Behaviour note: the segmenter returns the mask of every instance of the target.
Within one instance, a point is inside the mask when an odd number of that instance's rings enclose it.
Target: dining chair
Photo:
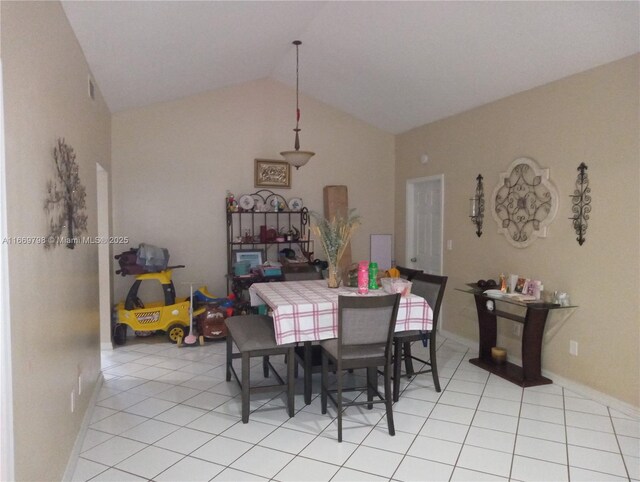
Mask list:
[[[321,348],[318,343],[306,342],[301,346],[295,346],[294,377],[298,378],[299,366],[302,366],[304,370],[304,399],[306,404],[310,404],[312,389],[312,374],[321,372]],[[321,271],[316,270],[314,266],[312,269],[300,270],[285,269],[283,273],[284,281],[297,281],[316,280],[323,279]],[[310,359],[309,369],[305,369],[307,359]]]
[[[393,338],[394,350],[393,401],[398,401],[399,397],[402,360],[404,361],[406,374],[409,379],[415,375],[432,372],[436,392],[441,392],[437,369],[436,346],[436,332],[438,319],[448,277],[422,273],[418,273],[411,279],[412,285],[412,293],[424,298],[432,309],[433,315],[432,329],[428,331],[414,330],[395,333]],[[415,341],[421,341],[429,345],[430,359],[426,361],[413,355],[411,351],[411,344]],[[414,360],[424,364],[423,369],[416,372],[413,367]]]
[[[400,299],[400,294],[367,297],[349,296],[338,296],[338,338],[320,341],[322,349],[321,406],[322,414],[327,414],[327,400],[330,399],[337,408],[338,434],[338,441],[342,442],[342,415],[345,407],[357,405],[366,405],[370,410],[374,403],[385,403],[389,435],[395,435],[392,408],[391,374],[392,368],[392,342]],[[343,387],[343,372],[350,369],[366,369],[366,387]],[[344,401],[343,392],[367,390],[367,401]],[[329,389],[328,374],[330,360],[335,368],[337,380],[336,389]],[[384,395],[380,394],[378,387],[378,367],[383,367]],[[380,400],[373,400],[376,395]]]
[[[263,315],[241,315],[229,317],[225,321],[228,331],[226,361],[226,380],[230,382],[232,372],[241,388],[242,416],[242,423],[248,423],[249,415],[249,403],[250,393],[266,391],[286,385],[288,414],[290,418],[294,416],[294,388],[295,382],[292,363],[287,365],[287,383],[282,379],[269,360],[268,356],[281,354],[293,359],[294,355],[294,343],[277,345],[272,317]],[[270,369],[278,383],[266,385],[250,386],[250,360],[254,357],[263,357],[264,377],[267,378]],[[233,360],[241,357],[241,377],[239,378],[233,366]],[[234,353],[233,348],[234,342],[239,351]]]
[[[408,281],[412,281],[412,280],[415,276],[416,275],[423,272],[422,270],[413,269],[400,266],[396,266],[396,268],[399,272],[400,273],[400,277],[405,279]]]

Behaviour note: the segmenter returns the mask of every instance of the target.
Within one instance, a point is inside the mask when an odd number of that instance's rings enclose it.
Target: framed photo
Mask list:
[[[242,261],[250,261],[250,268],[254,268],[263,264],[264,260],[264,250],[260,249],[250,249],[246,250],[233,250],[235,263]]]
[[[519,277],[516,283],[514,292],[516,293],[520,293],[525,294],[527,293],[529,283],[529,279],[525,278]]]
[[[289,188],[291,187],[291,168],[289,163],[283,161],[260,159],[255,159],[255,187]]]

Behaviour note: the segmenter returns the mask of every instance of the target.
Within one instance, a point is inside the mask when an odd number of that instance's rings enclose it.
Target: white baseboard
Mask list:
[[[561,376],[547,370],[542,369],[543,376],[551,379],[556,384],[568,390],[597,402],[635,418],[640,418],[640,407],[636,407],[632,405],[599,391],[575,381]],[[467,347],[477,353],[478,347],[478,342],[460,336],[442,329],[438,330],[439,335],[445,338],[450,339]],[[516,358],[512,358],[514,363],[521,364],[521,360]]]
[[[90,399],[81,425],[68,461],[66,469],[62,479],[64,481],[71,481],[74,475],[81,450],[93,415],[97,400],[98,395],[103,385],[104,380],[101,370],[98,374],[92,395]]]
[[[104,342],[100,344],[100,349],[103,351],[113,351],[113,344],[110,342]]]

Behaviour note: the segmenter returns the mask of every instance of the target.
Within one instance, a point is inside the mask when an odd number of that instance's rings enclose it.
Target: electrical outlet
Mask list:
[[[453,250],[453,241],[451,240],[447,240],[447,250],[449,250],[449,251]]]
[[[574,356],[578,356],[578,342],[573,340],[570,340],[569,351],[570,355]]]
[[[70,397],[70,400],[71,404],[70,406],[72,414],[75,410],[75,390],[72,390]]]
[[[519,337],[522,335],[522,324],[518,323],[514,323],[516,324],[513,324],[513,335]]]

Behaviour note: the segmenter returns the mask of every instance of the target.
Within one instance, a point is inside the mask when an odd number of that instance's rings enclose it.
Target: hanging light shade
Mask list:
[[[307,163],[311,157],[315,155],[315,153],[310,151],[301,151],[300,148],[299,133],[301,130],[299,127],[300,116],[299,99],[299,46],[303,42],[296,40],[292,42],[296,47],[296,126],[294,130],[295,134],[294,150],[281,152],[281,154],[288,163],[297,169]]]

